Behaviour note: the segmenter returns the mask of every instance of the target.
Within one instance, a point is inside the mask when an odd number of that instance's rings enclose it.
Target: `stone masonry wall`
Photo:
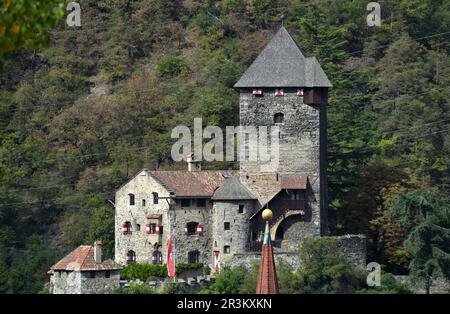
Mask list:
[[[280,129],[279,166],[275,171],[267,173],[261,173],[260,162],[240,161],[240,174],[241,182],[253,192],[259,196],[260,202],[264,203],[272,197],[279,189],[278,175],[288,174],[307,175],[313,192],[315,201],[310,204],[313,215],[311,222],[321,222],[320,215],[320,125],[320,108],[303,104],[303,97],[296,95],[297,89],[284,89],[284,97],[274,97],[274,89],[263,89],[264,97],[256,97],[251,94],[252,90],[243,89],[240,94],[240,125],[245,126],[273,126],[275,113],[284,113],[284,122],[278,125]],[[320,227],[317,232],[320,233]]]
[[[249,218],[254,213],[254,201],[248,200],[243,201],[214,202],[212,225],[213,227],[213,236],[214,242],[213,247],[213,251],[220,251],[220,257],[222,261],[225,261],[233,256],[233,254],[240,252],[244,252],[250,235]],[[229,221],[230,225],[230,230],[224,230],[224,223]],[[224,253],[224,246],[230,246],[230,254]],[[239,205],[244,205],[244,213],[239,213]]]
[[[162,252],[165,252],[169,229],[168,224],[168,210],[169,206],[166,200],[159,200],[158,204],[154,204],[152,192],[157,192],[159,197],[165,197],[169,196],[168,191],[150,176],[145,168],[116,192],[115,227],[115,262],[122,264],[126,264],[126,255],[129,250],[135,251],[136,255],[136,261],[140,263],[150,263],[155,242],[160,242]],[[162,236],[146,234],[145,225],[150,222],[147,218],[147,214],[162,214],[160,225],[164,227]],[[132,233],[125,235],[122,232],[122,224],[129,220],[132,225]],[[129,193],[135,194],[135,205],[129,205]],[[143,206],[142,200],[145,200],[145,206]],[[138,225],[140,225],[140,230],[138,231]]]
[[[120,286],[120,274],[118,270],[110,272],[110,277],[108,278],[105,277],[105,271],[95,271],[95,278],[90,278],[90,271],[81,272],[81,294],[104,294],[114,292],[112,291]]]
[[[343,236],[333,237],[338,240],[338,246],[343,246],[344,248],[343,257],[348,261],[354,264],[362,267],[366,267],[366,238],[362,235],[347,235]],[[238,253],[234,254],[233,258],[223,262],[222,266],[227,266],[234,267],[240,265],[247,267],[250,267],[254,262],[259,263],[260,257],[260,253]],[[301,265],[301,255],[297,252],[283,252],[279,251],[274,253],[274,257],[277,265],[280,259],[291,265],[294,270],[297,270]]]
[[[173,206],[174,220],[174,230],[176,261],[178,263],[188,263],[188,253],[191,251],[199,251],[199,262],[209,266],[212,260],[212,218],[211,220],[212,205],[208,199],[206,207],[183,207],[179,204]],[[196,222],[204,227],[204,235],[186,235],[184,229],[185,225],[190,222]]]
[[[50,288],[53,294],[81,294],[81,273],[78,271],[54,271],[50,278]]]

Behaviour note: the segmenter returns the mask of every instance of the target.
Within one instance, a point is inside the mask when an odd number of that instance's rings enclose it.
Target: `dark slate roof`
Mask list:
[[[175,193],[175,197],[211,197],[216,189],[225,181],[225,177],[232,176],[237,176],[239,172],[235,171],[218,170],[216,171],[149,171],[150,175],[154,178],[170,192]]]
[[[257,199],[244,185],[243,186],[237,177],[232,177],[225,180],[223,184],[217,189],[212,197],[212,200],[248,200]]]
[[[315,57],[307,58],[284,27],[281,27],[263,50],[234,86],[235,88],[270,87],[332,87],[332,85]]]
[[[49,269],[59,271],[63,270],[66,271],[74,271],[78,270],[83,271],[108,270],[118,270],[122,268],[120,265],[109,259],[101,262],[103,263],[96,263],[94,259],[94,247],[89,245],[81,245],[63,258]]]

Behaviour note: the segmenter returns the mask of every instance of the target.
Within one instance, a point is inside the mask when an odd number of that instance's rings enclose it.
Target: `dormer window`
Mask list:
[[[251,93],[255,96],[263,96],[263,92],[262,89],[253,89],[253,93]]]
[[[284,96],[284,92],[283,89],[277,89],[276,88],[275,93],[274,95],[277,97],[279,97]]]
[[[276,113],[274,116],[274,123],[277,124],[282,124],[284,121],[284,114],[282,113]]]

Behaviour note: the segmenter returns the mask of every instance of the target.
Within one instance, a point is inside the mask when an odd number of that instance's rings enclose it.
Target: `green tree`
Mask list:
[[[410,276],[415,279],[418,286],[424,287],[427,294],[430,293],[430,289],[434,279],[442,277],[450,280],[450,211],[448,198],[442,196],[435,192],[431,192],[426,190],[419,190],[399,195],[392,207],[386,214],[388,217],[397,219],[400,224],[405,227],[408,232],[408,236],[404,243],[406,250],[411,254],[410,271]]]
[[[2,0],[0,3],[0,57],[23,48],[35,49],[39,47],[48,39],[48,30],[55,26],[59,19],[63,17],[65,11],[64,5],[64,1],[60,0],[46,0],[37,2],[32,0]]]

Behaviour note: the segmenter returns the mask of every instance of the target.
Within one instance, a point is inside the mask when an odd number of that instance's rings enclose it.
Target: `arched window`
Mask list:
[[[190,222],[186,224],[185,229],[185,233],[188,235],[195,235],[197,232],[197,226],[200,225],[196,222]]]
[[[130,193],[129,195],[128,193],[129,197],[129,205],[135,205],[135,195]]]
[[[154,250],[152,254],[152,264],[162,264],[162,255],[161,251],[157,250]]]
[[[284,122],[284,114],[282,113],[276,113],[274,116],[274,123],[276,124],[280,124]]]
[[[191,251],[189,252],[188,253],[188,263],[199,263],[199,251]]]
[[[127,252],[126,259],[127,264],[134,263],[136,260],[136,255],[134,251],[132,250],[130,250]]]

